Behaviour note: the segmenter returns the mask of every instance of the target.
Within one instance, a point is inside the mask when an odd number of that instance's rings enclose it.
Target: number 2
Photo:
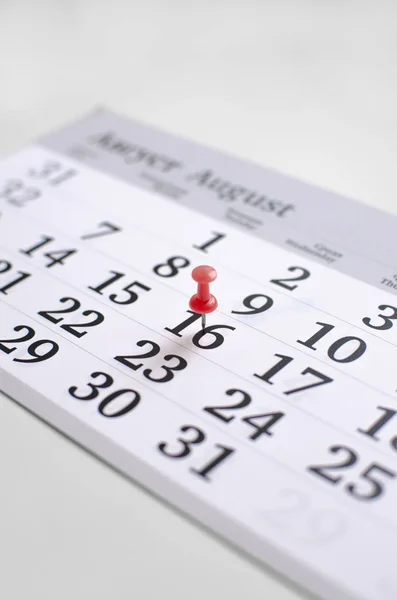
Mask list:
[[[288,267],[288,271],[293,272],[300,271],[300,274],[294,277],[275,279],[270,280],[270,282],[275,284],[288,290],[292,291],[298,287],[297,285],[290,285],[289,282],[293,282],[302,281],[310,277],[310,272],[306,269],[302,267],[296,266]]]

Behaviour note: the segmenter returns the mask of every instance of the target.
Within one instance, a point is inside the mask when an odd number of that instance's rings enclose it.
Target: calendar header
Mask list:
[[[144,147],[121,137],[114,131],[108,131],[89,137],[87,143],[95,147],[100,148],[112,155],[116,156],[128,166],[139,169],[143,166],[149,170],[157,172],[166,176],[179,170],[182,177],[192,190],[195,186],[209,193],[208,195],[227,203],[234,203],[254,208],[263,213],[269,213],[282,218],[295,209],[295,205],[271,197],[259,191],[248,188],[237,181],[231,181],[217,173],[214,169],[206,167],[194,173],[189,173],[189,166],[178,159],[159,152],[155,149]]]
[[[393,293],[397,293],[397,241],[396,237],[397,217],[383,212],[345,197],[183,139],[101,109],[78,122],[42,139],[44,146],[125,181],[160,194],[185,206],[226,222],[266,240],[381,287],[386,287]]]

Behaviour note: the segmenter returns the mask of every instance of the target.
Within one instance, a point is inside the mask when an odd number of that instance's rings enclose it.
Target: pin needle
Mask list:
[[[196,313],[201,314],[202,318],[201,321],[203,331],[206,326],[206,315],[216,310],[218,303],[215,297],[210,292],[210,283],[216,279],[217,273],[213,267],[205,265],[201,265],[193,269],[192,274],[193,280],[197,282],[197,293],[192,296],[189,303],[190,308]]]

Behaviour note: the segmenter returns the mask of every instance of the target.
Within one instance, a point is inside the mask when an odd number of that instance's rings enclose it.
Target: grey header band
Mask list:
[[[336,194],[183,139],[104,110],[98,110],[82,120],[40,140],[42,145],[125,181],[168,197],[184,205],[244,230],[296,253],[393,293],[397,293],[397,217]]]

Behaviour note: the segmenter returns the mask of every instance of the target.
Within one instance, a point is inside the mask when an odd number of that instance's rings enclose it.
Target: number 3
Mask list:
[[[397,308],[393,306],[389,305],[379,305],[378,308],[379,310],[384,311],[391,308],[392,314],[388,316],[380,314],[377,316],[382,319],[383,323],[379,325],[373,325],[371,322],[371,318],[366,317],[362,319],[363,323],[369,327],[374,329],[381,330],[386,330],[390,329],[393,325],[392,320],[397,319]]]

